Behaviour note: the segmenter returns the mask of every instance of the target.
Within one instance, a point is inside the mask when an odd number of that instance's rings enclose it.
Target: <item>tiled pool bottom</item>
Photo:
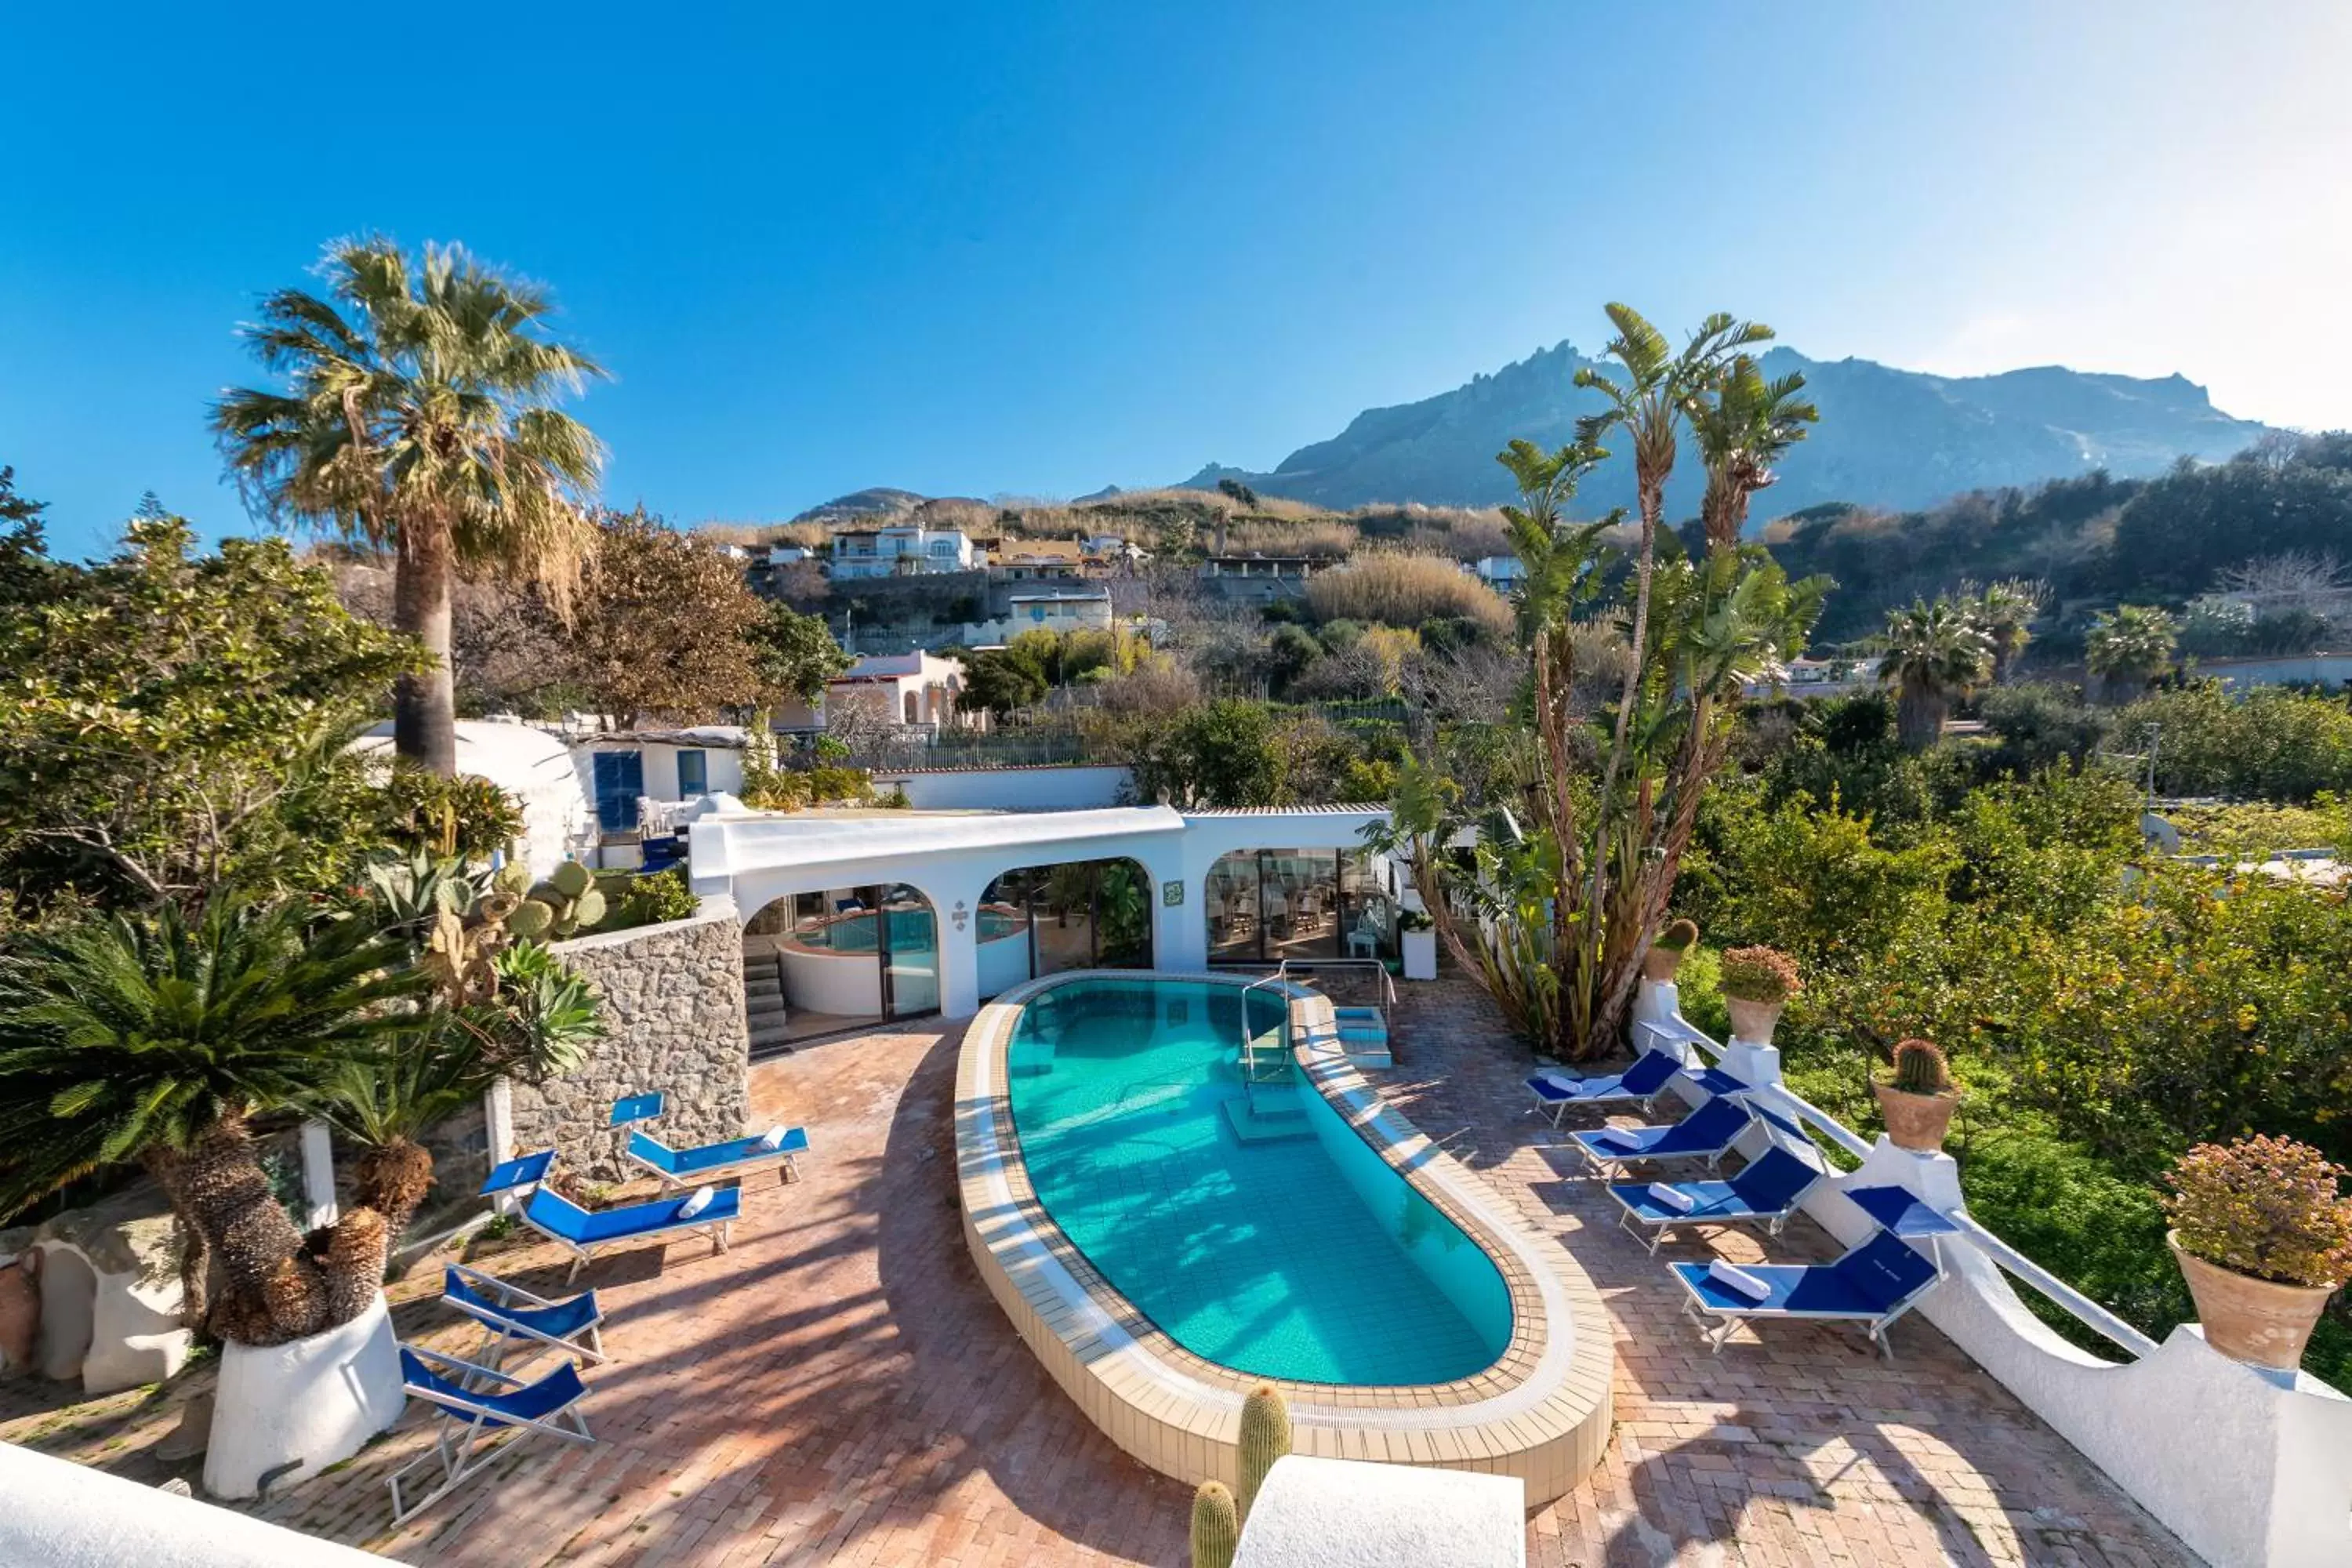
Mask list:
[[[1262,1107],[1289,1107],[1245,1142],[1228,1102],[1246,1099],[1236,1060],[1243,1000],[1235,989],[1162,981],[1087,982],[1065,988],[1028,1009],[1012,1041],[1009,1099],[1036,1197],[1107,1279],[1171,1339],[1201,1357],[1241,1372],[1319,1384],[1435,1384],[1466,1378],[1496,1361],[1510,1338],[1510,1304],[1500,1277],[1483,1252],[1421,1195],[1382,1166],[1304,1081],[1256,1088]],[[1286,1004],[1260,992],[1265,1029]],[[1371,1168],[1349,1172],[1338,1162],[1352,1155]]]

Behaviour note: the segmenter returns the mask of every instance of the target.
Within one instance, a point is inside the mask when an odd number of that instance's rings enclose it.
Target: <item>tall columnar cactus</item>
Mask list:
[[[1284,1395],[1270,1383],[1261,1383],[1245,1397],[1241,1415],[1238,1440],[1240,1478],[1239,1507],[1245,1518],[1275,1462],[1291,1451],[1292,1435],[1290,1419]]]
[[[556,868],[548,880],[532,889],[529,897],[506,918],[508,930],[523,939],[565,939],[595,926],[606,913],[606,901],[587,867],[568,860]]]
[[[1238,1547],[1241,1516],[1233,1494],[1223,1483],[1213,1479],[1202,1482],[1196,1491],[1192,1508],[1190,1536],[1192,1568],[1230,1568]]]

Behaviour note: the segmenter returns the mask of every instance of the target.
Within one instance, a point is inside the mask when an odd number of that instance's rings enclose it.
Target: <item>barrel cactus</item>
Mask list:
[[[530,896],[507,917],[507,927],[514,935],[525,939],[565,939],[594,927],[606,913],[606,900],[588,868],[575,861],[566,861],[556,867],[548,879],[531,889]]]
[[[1192,1514],[1190,1540],[1193,1568],[1229,1568],[1237,1550],[1240,1530],[1240,1513],[1232,1492],[1219,1480],[1203,1481],[1196,1491]]]
[[[1942,1095],[1952,1087],[1946,1054],[1927,1040],[1912,1038],[1900,1042],[1894,1050],[1893,1087],[1904,1092],[1925,1096]]]
[[[1262,1382],[1246,1396],[1242,1409],[1238,1439],[1240,1480],[1239,1505],[1244,1518],[1275,1463],[1292,1450],[1291,1421],[1285,1398],[1273,1384]]]

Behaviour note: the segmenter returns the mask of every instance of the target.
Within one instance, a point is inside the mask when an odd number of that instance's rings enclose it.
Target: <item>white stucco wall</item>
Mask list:
[[[546,876],[565,858],[567,848],[593,824],[593,797],[567,744],[554,735],[525,724],[468,720],[457,723],[457,762],[461,773],[485,779],[519,797],[524,817],[524,837],[516,852],[538,878]],[[353,752],[390,757],[393,726],[388,722],[376,726],[352,743]]]
[[[1525,1568],[1525,1485],[1518,1478],[1412,1466],[1386,1465],[1293,1454],[1277,1460],[1254,1502],[1233,1568]]]
[[[385,1558],[318,1540],[224,1508],[172,1494],[13,1445],[0,1443],[0,1563],[21,1568],[383,1568]]]

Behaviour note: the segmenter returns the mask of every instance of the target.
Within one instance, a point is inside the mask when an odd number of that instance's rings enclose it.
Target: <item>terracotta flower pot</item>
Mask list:
[[[1684,951],[1654,945],[1645,952],[1643,962],[1643,979],[1665,984],[1675,983],[1679,965],[1684,956]]]
[[[1873,1082],[1889,1139],[1900,1148],[1921,1152],[1940,1152],[1951,1117],[1960,1100],[1956,1091],[1927,1096],[1903,1090],[1884,1082]]]
[[[2261,1367],[2291,1371],[2299,1367],[2308,1338],[2336,1287],[2308,1287],[2269,1281],[2242,1274],[2185,1251],[2179,1244],[2177,1232],[2168,1232],[2167,1240],[2190,1289],[2208,1343],[2227,1356]]]
[[[1770,1045],[1774,1029],[1785,1005],[1783,1002],[1763,1003],[1737,998],[1726,998],[1734,1037],[1749,1045]]]

